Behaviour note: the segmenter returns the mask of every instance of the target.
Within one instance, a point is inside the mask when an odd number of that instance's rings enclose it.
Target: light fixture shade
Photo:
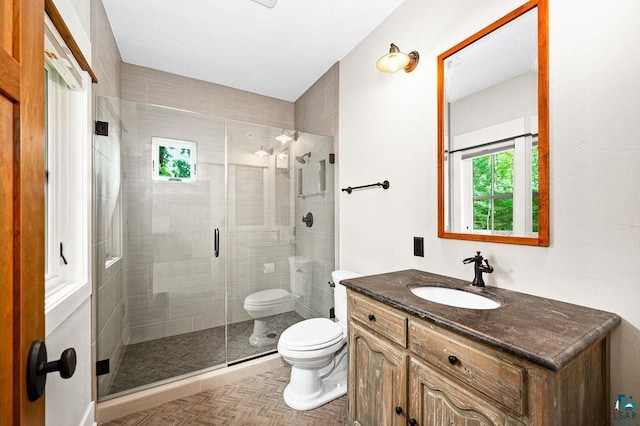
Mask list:
[[[284,144],[293,140],[293,138],[292,138],[285,133],[284,132],[280,135],[275,137],[275,139],[283,144]]]
[[[273,148],[270,148],[268,149],[263,146],[260,146],[260,148],[258,151],[254,152],[255,155],[259,157],[265,157],[273,154]]]
[[[419,58],[418,52],[414,51],[408,54],[401,52],[397,46],[392,43],[390,47],[389,53],[381,57],[376,63],[376,67],[379,71],[387,73],[393,73],[403,69],[407,72],[411,72],[417,65]]]

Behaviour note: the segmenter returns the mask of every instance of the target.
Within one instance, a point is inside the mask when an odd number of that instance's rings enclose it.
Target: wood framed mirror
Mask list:
[[[549,246],[548,35],[547,0],[533,0],[516,9],[438,56],[438,237],[443,238],[540,246]]]

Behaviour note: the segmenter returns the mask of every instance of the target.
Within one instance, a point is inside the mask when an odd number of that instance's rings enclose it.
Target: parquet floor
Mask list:
[[[183,425],[204,426],[224,425],[263,426],[283,426],[287,425],[304,426],[340,426],[346,424],[347,410],[346,396],[337,399],[314,410],[306,411],[297,411],[288,407],[283,400],[283,391],[289,379],[290,367],[282,367],[274,371],[245,379],[236,383],[227,385],[214,390],[200,393],[180,399],[109,422],[100,424],[104,426],[137,426],[142,425],[165,426]]]

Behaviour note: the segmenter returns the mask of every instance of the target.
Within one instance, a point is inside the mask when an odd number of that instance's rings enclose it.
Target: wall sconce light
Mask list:
[[[256,156],[261,157],[265,157],[273,154],[273,148],[270,148],[268,149],[263,146],[260,146],[260,149],[254,153]]]
[[[376,63],[376,67],[379,71],[387,73],[392,73],[397,71],[403,69],[408,73],[413,71],[416,67],[419,61],[419,55],[417,51],[413,51],[408,54],[401,52],[397,46],[391,43],[389,53],[381,57]]]
[[[290,132],[287,130],[283,128],[282,130],[282,134],[279,135],[274,138],[283,144],[283,145],[293,140],[293,141],[297,141],[298,137],[298,131]]]

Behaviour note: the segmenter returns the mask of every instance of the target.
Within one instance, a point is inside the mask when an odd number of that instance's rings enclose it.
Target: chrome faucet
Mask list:
[[[480,253],[480,251],[476,251],[476,256],[469,258],[464,259],[462,263],[467,264],[474,262],[474,269],[475,275],[472,284],[473,286],[484,287],[485,285],[482,275],[483,272],[488,273],[492,273],[494,269],[491,265],[490,267],[488,260],[483,258]],[[485,265],[482,264],[484,259]]]

